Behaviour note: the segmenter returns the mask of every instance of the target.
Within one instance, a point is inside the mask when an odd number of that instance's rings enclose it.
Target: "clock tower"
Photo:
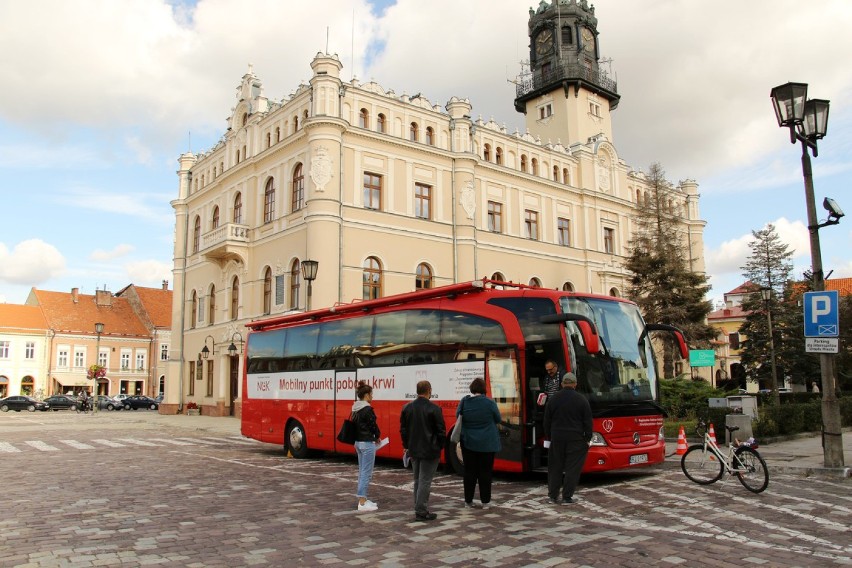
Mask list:
[[[601,68],[597,26],[594,7],[585,0],[541,0],[538,8],[529,12],[530,62],[529,71],[520,77],[517,83],[515,108],[526,115],[526,127],[532,135],[540,137],[543,142],[559,140],[566,146],[576,143],[586,143],[602,134],[612,143],[611,111],[617,107],[620,98],[615,81]]]

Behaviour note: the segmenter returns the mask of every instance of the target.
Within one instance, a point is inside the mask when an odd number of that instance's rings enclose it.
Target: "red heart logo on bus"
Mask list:
[[[605,431],[608,432],[612,431],[614,425],[613,421],[608,419],[609,420],[604,420],[602,424]]]

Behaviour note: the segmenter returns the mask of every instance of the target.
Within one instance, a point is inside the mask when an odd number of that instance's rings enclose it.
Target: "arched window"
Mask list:
[[[559,180],[559,170],[558,166],[554,165],[553,168],[553,181],[558,182]]]
[[[418,141],[418,126],[416,122],[412,122],[410,125],[410,140],[415,142]]]
[[[295,259],[292,263],[290,271],[290,287],[289,308],[298,310],[299,306],[301,275],[301,267],[299,259]]]
[[[208,310],[208,325],[212,325],[215,323],[216,301],[216,292],[215,285],[211,285],[209,293]]]
[[[374,257],[368,257],[363,264],[363,287],[362,298],[366,300],[371,299],[375,299],[381,297],[382,291],[382,269],[380,261]]]
[[[562,291],[570,292],[574,292],[575,291],[575,287],[574,286],[570,281],[566,281],[562,286]]]
[[[299,129],[299,119],[298,115],[295,115],[293,118],[294,132],[297,132]]]
[[[266,146],[267,148],[271,147],[271,133],[267,133],[266,136]],[[215,170],[214,173],[215,175]]]
[[[244,112],[242,116],[242,119],[241,126],[245,127],[248,121],[248,113],[246,112]]]
[[[501,147],[497,147],[496,150],[496,164],[499,165],[503,165],[503,150]]]
[[[495,281],[504,282],[505,282],[505,278],[503,274],[499,272],[494,272],[496,273],[493,273],[490,279]]]
[[[211,222],[212,229],[217,229],[219,225],[219,208],[218,206],[214,206],[214,208],[212,216],[212,224]]]
[[[264,223],[268,223],[274,221],[275,197],[275,189],[274,178],[269,178],[266,184],[264,194]]]
[[[529,282],[529,286],[536,287],[542,287],[542,284],[539,278],[535,277],[532,277]]]
[[[377,116],[377,132],[386,133],[386,118],[384,114],[380,113]]]
[[[360,110],[359,117],[360,127],[365,129],[369,128],[369,114],[367,109],[363,108]]]
[[[238,317],[239,295],[239,279],[236,275],[232,280],[231,293],[231,301],[230,316],[232,320],[236,320]]]
[[[520,163],[521,171],[522,172],[526,173],[527,171],[527,156],[524,154],[522,154]]]
[[[422,263],[417,266],[416,273],[416,290],[433,288],[433,276],[431,268],[426,263]]]
[[[538,174],[538,162],[536,158],[533,158],[531,162],[532,168],[532,172],[531,170],[532,175],[537,176]]]
[[[271,313],[272,292],[272,272],[270,266],[265,268],[263,280],[263,296],[262,300],[263,310],[263,314],[267,315]]]
[[[563,173],[562,171],[563,178],[562,180],[565,185],[569,184],[569,172],[568,168],[563,168]]]
[[[491,160],[491,145],[486,143],[484,146],[483,158],[486,162],[490,162]]]
[[[198,300],[197,293],[194,289],[191,295],[191,304],[190,325],[190,329],[195,329],[197,320],[198,312]]]
[[[425,132],[426,140],[426,144],[430,145],[434,145],[434,131],[432,127],[427,127]]]
[[[199,252],[200,241],[201,223],[200,216],[196,216],[194,224],[193,238],[192,249],[192,253],[194,254]]]
[[[239,164],[240,162],[240,151],[238,148],[236,151],[236,163]]]
[[[33,395],[34,391],[34,381],[32,376],[27,375],[22,378],[21,383],[21,394],[25,396],[29,396]]]
[[[234,200],[233,213],[233,222],[236,224],[242,224],[242,199],[241,194],[239,191],[235,196]]]
[[[616,297],[620,297],[619,295],[619,291],[614,287],[609,290],[609,296]]]
[[[280,142],[281,138],[281,131],[280,127],[276,127],[275,131],[276,141],[276,142]]]
[[[308,110],[304,110],[303,113],[303,122],[308,120],[309,114]]]
[[[304,180],[303,167],[302,163],[298,163],[294,168],[292,180],[292,212],[295,212],[304,207]]]

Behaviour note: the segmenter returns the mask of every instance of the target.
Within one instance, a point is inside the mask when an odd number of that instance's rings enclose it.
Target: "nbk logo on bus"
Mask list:
[[[805,292],[804,297],[804,337],[837,337],[839,333],[839,296],[838,291],[823,291],[821,292]]]

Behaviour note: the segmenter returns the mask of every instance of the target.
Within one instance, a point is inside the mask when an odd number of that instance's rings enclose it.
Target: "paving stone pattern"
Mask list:
[[[463,509],[461,478],[439,473],[433,488],[431,507],[439,519],[428,523],[414,521],[411,473],[395,462],[379,462],[369,494],[380,506],[373,514],[355,511],[356,461],[349,457],[296,460],[285,457],[280,448],[232,436],[176,430],[141,431],[129,428],[106,431],[1,431],[0,476],[4,481],[0,511],[0,566],[132,566],[155,565],[199,567],[266,566],[421,566],[425,567],[592,566],[852,566],[852,480],[807,478],[787,474],[773,475],[767,492],[753,496],[733,478],[705,487],[692,484],[674,467],[648,472],[584,477],[577,505],[547,505],[544,476],[497,476],[493,509]]]

